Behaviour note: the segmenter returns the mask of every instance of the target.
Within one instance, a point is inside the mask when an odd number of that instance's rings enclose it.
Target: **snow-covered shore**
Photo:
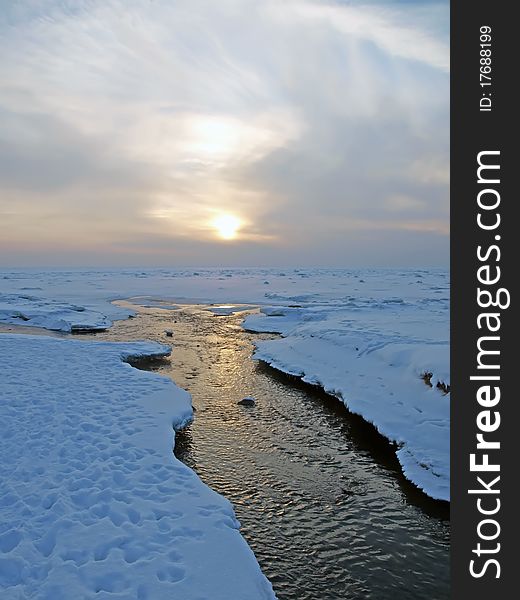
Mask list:
[[[407,325],[417,332],[418,324],[406,323],[413,316],[399,307],[386,309],[386,317],[392,325],[388,328],[381,325],[372,329],[367,327],[372,315],[360,315],[360,310],[328,310],[310,308],[286,309],[278,307],[264,309],[260,315],[249,315],[243,324],[248,330],[280,332],[284,338],[257,342],[255,357],[286,373],[301,377],[306,382],[318,385],[344,402],[346,407],[375,425],[379,432],[397,445],[397,456],[406,477],[434,499],[449,500],[449,417],[450,413],[449,396],[436,386],[449,385],[449,373],[447,367],[448,343],[420,341],[403,333]],[[401,328],[399,334],[390,330],[395,325]],[[427,374],[428,383],[422,379]]]
[[[191,396],[163,376],[135,369],[125,362],[128,358],[168,355],[169,347],[145,342],[119,344],[37,336],[2,334],[0,338],[0,421],[2,425],[0,470],[2,483],[0,495],[0,587],[2,599],[34,598],[53,600],[77,598],[119,598],[132,599],[181,598],[185,600],[244,598],[254,600],[275,598],[270,584],[261,572],[254,555],[238,531],[238,525],[231,504],[200,481],[196,474],[172,456],[173,433],[192,418]]]
[[[107,328],[114,319],[126,318],[131,312],[109,302],[133,297],[136,304],[154,305],[155,301],[254,304],[262,307],[262,314],[248,317],[243,325],[249,330],[280,332],[284,338],[259,343],[255,356],[283,371],[301,376],[307,381],[318,384],[342,399],[349,409],[373,423],[382,434],[397,445],[397,454],[406,477],[433,498],[449,500],[449,396],[437,388],[437,383],[449,386],[449,274],[441,270],[210,269],[196,270],[149,270],[77,271],[13,271],[0,273],[0,321],[67,331],[90,328]],[[431,382],[431,388],[420,379],[424,375]],[[227,307],[214,312],[226,315]]]

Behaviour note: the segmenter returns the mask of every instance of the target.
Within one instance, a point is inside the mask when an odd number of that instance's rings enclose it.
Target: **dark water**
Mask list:
[[[151,368],[168,376],[191,393],[196,411],[194,424],[177,436],[176,455],[198,473],[203,481],[232,501],[242,526],[241,532],[252,548],[265,574],[271,581],[280,600],[385,599],[441,600],[449,597],[449,525],[447,504],[429,500],[403,478],[391,446],[360,418],[349,414],[337,400],[251,359],[253,340],[264,337],[242,331],[240,315],[216,316],[200,307],[190,306],[177,311],[145,309],[134,319],[119,322],[110,330],[95,337],[116,340],[151,339],[174,345],[171,361],[162,361]],[[246,395],[253,395],[258,400],[254,407],[239,406],[236,402]],[[164,329],[172,329],[173,338],[165,337]]]

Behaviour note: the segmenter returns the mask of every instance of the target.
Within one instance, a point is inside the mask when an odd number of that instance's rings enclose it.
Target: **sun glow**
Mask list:
[[[224,158],[232,155],[238,150],[240,139],[243,133],[241,124],[230,119],[212,118],[196,118],[191,125],[189,148],[198,156],[215,159],[220,158]]]
[[[214,219],[212,223],[216,230],[219,237],[225,240],[231,240],[236,238],[239,229],[241,225],[240,219],[233,215],[227,214],[223,214]]]

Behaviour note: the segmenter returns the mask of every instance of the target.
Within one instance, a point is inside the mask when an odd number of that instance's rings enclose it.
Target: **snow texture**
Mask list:
[[[197,302],[214,304],[212,311],[223,316],[244,304],[262,306],[260,315],[247,316],[243,326],[252,331],[281,333],[282,339],[259,342],[255,356],[284,371],[319,385],[342,400],[348,408],[373,423],[382,434],[397,445],[397,454],[406,477],[433,498],[449,500],[449,394],[444,394],[436,385],[449,386],[449,275],[441,270],[217,269],[191,270],[156,269],[152,270],[84,271],[11,271],[0,274],[0,321],[62,329],[106,327],[114,320],[129,317],[129,310],[111,304],[111,300],[132,298],[134,303],[150,306]],[[231,305],[219,309],[218,304]]]
[[[191,396],[174,385],[169,379],[131,367],[126,361],[130,358],[169,355],[169,347],[147,342],[123,343],[92,342],[37,336],[2,334],[0,338],[0,420],[2,424],[0,475],[0,596],[2,600],[27,599],[67,600],[97,598],[139,600],[170,598],[189,600],[270,599],[275,597],[270,584],[261,572],[254,556],[239,532],[231,504],[202,483],[195,473],[172,456],[173,433],[192,419]],[[56,304],[49,303],[51,313]]]

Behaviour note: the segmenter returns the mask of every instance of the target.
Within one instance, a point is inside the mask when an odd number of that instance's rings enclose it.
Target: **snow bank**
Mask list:
[[[83,306],[57,301],[51,298],[45,298],[22,294],[0,294],[0,321],[10,324],[19,325],[33,326],[55,331],[71,332],[76,331],[88,331],[105,330],[112,324],[110,319],[100,312],[88,310]],[[129,312],[124,316],[129,316]]]
[[[33,598],[55,600],[77,598],[104,598],[147,599],[168,598],[225,600],[275,598],[270,585],[261,572],[253,554],[241,535],[230,503],[203,484],[195,474],[172,455],[173,431],[192,419],[191,397],[166,378],[133,368],[124,361],[131,357],[164,356],[170,348],[147,342],[119,344],[0,334],[0,420],[2,424],[0,474],[2,482],[0,493],[0,594],[3,599]]]
[[[373,423],[380,433],[398,446],[397,455],[406,477],[434,499],[449,500],[449,449],[450,415],[449,394],[443,394],[436,383],[449,384],[449,349],[443,324],[432,327],[426,312],[419,307],[412,308],[401,303],[352,309],[342,306],[332,308],[284,309],[280,307],[262,309],[262,314],[246,317],[244,327],[249,330],[263,332],[280,332],[284,338],[258,342],[254,356],[287,373],[301,377],[305,381],[320,386],[343,401],[347,408]],[[430,386],[422,378],[426,373]]]

